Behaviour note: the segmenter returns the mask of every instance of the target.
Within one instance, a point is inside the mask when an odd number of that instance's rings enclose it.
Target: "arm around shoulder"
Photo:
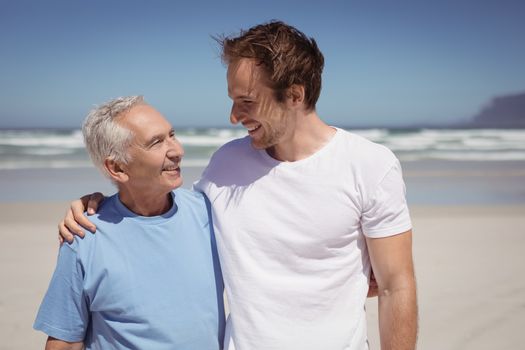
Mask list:
[[[400,234],[381,238],[367,238],[367,245],[373,270],[378,284],[379,302],[379,326],[381,345],[381,350],[411,350],[415,349],[417,334],[417,306],[416,287],[412,255],[412,231],[409,230]]]
[[[104,199],[104,194],[97,192],[92,194],[84,196],[70,203],[70,205],[63,220],[58,224],[59,235],[59,239],[62,243],[64,241],[72,242],[75,234],[76,235],[84,238],[84,232],[82,227],[94,233],[96,231],[96,227],[89,219],[84,216],[84,211],[86,211],[88,215],[94,214]]]

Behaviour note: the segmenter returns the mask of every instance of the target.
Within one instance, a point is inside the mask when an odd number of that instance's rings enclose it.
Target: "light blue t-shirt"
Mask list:
[[[84,239],[75,238],[74,244],[62,244],[54,274],[37,316],[34,327],[57,339],[73,342],[84,341],[87,349],[180,349],[209,350],[222,348],[224,328],[223,283],[213,233],[209,204],[202,194],[179,188],[172,193],[174,206],[162,216],[150,217],[138,216],[125,207],[116,194],[104,201],[99,211],[91,220],[98,227],[95,234],[87,233]]]

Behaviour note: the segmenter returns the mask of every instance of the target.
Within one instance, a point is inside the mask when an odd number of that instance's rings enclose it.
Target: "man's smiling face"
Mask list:
[[[261,149],[267,149],[280,143],[290,127],[288,121],[286,108],[284,103],[278,103],[275,98],[274,92],[269,86],[265,73],[262,68],[258,66],[254,60],[244,58],[229,64],[227,76],[228,86],[228,94],[233,102],[230,117],[231,124],[241,123],[247,129],[252,141],[252,145],[256,148]]]
[[[128,177],[128,185],[147,193],[153,192],[166,193],[182,185],[182,179],[180,171],[180,162],[184,154],[184,150],[179,142],[175,137],[175,132],[171,125],[159,112],[149,105],[137,105],[120,117],[119,124],[132,132],[134,136],[133,144],[128,149],[131,159],[129,163],[123,166]]]

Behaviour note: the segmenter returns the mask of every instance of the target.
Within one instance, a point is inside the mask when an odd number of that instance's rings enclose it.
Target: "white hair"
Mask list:
[[[131,160],[127,150],[133,140],[134,134],[128,129],[120,125],[116,120],[121,114],[130,110],[135,106],[147,104],[144,100],[143,96],[128,96],[113,99],[91,110],[86,117],[82,126],[82,131],[86,147],[92,161],[105,175],[109,175],[104,165],[106,159],[109,159],[126,164]]]

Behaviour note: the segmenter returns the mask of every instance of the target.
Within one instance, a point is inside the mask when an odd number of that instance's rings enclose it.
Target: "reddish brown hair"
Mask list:
[[[267,23],[255,26],[245,31],[241,31],[237,37],[215,37],[222,48],[222,60],[227,64],[242,58],[255,59],[267,74],[271,87],[275,92],[277,102],[283,102],[285,98],[285,91],[294,84],[305,86],[305,103],[308,110],[314,109],[321,90],[321,77],[324,64],[324,58],[314,39],[308,37],[296,28],[279,21],[272,21]]]

